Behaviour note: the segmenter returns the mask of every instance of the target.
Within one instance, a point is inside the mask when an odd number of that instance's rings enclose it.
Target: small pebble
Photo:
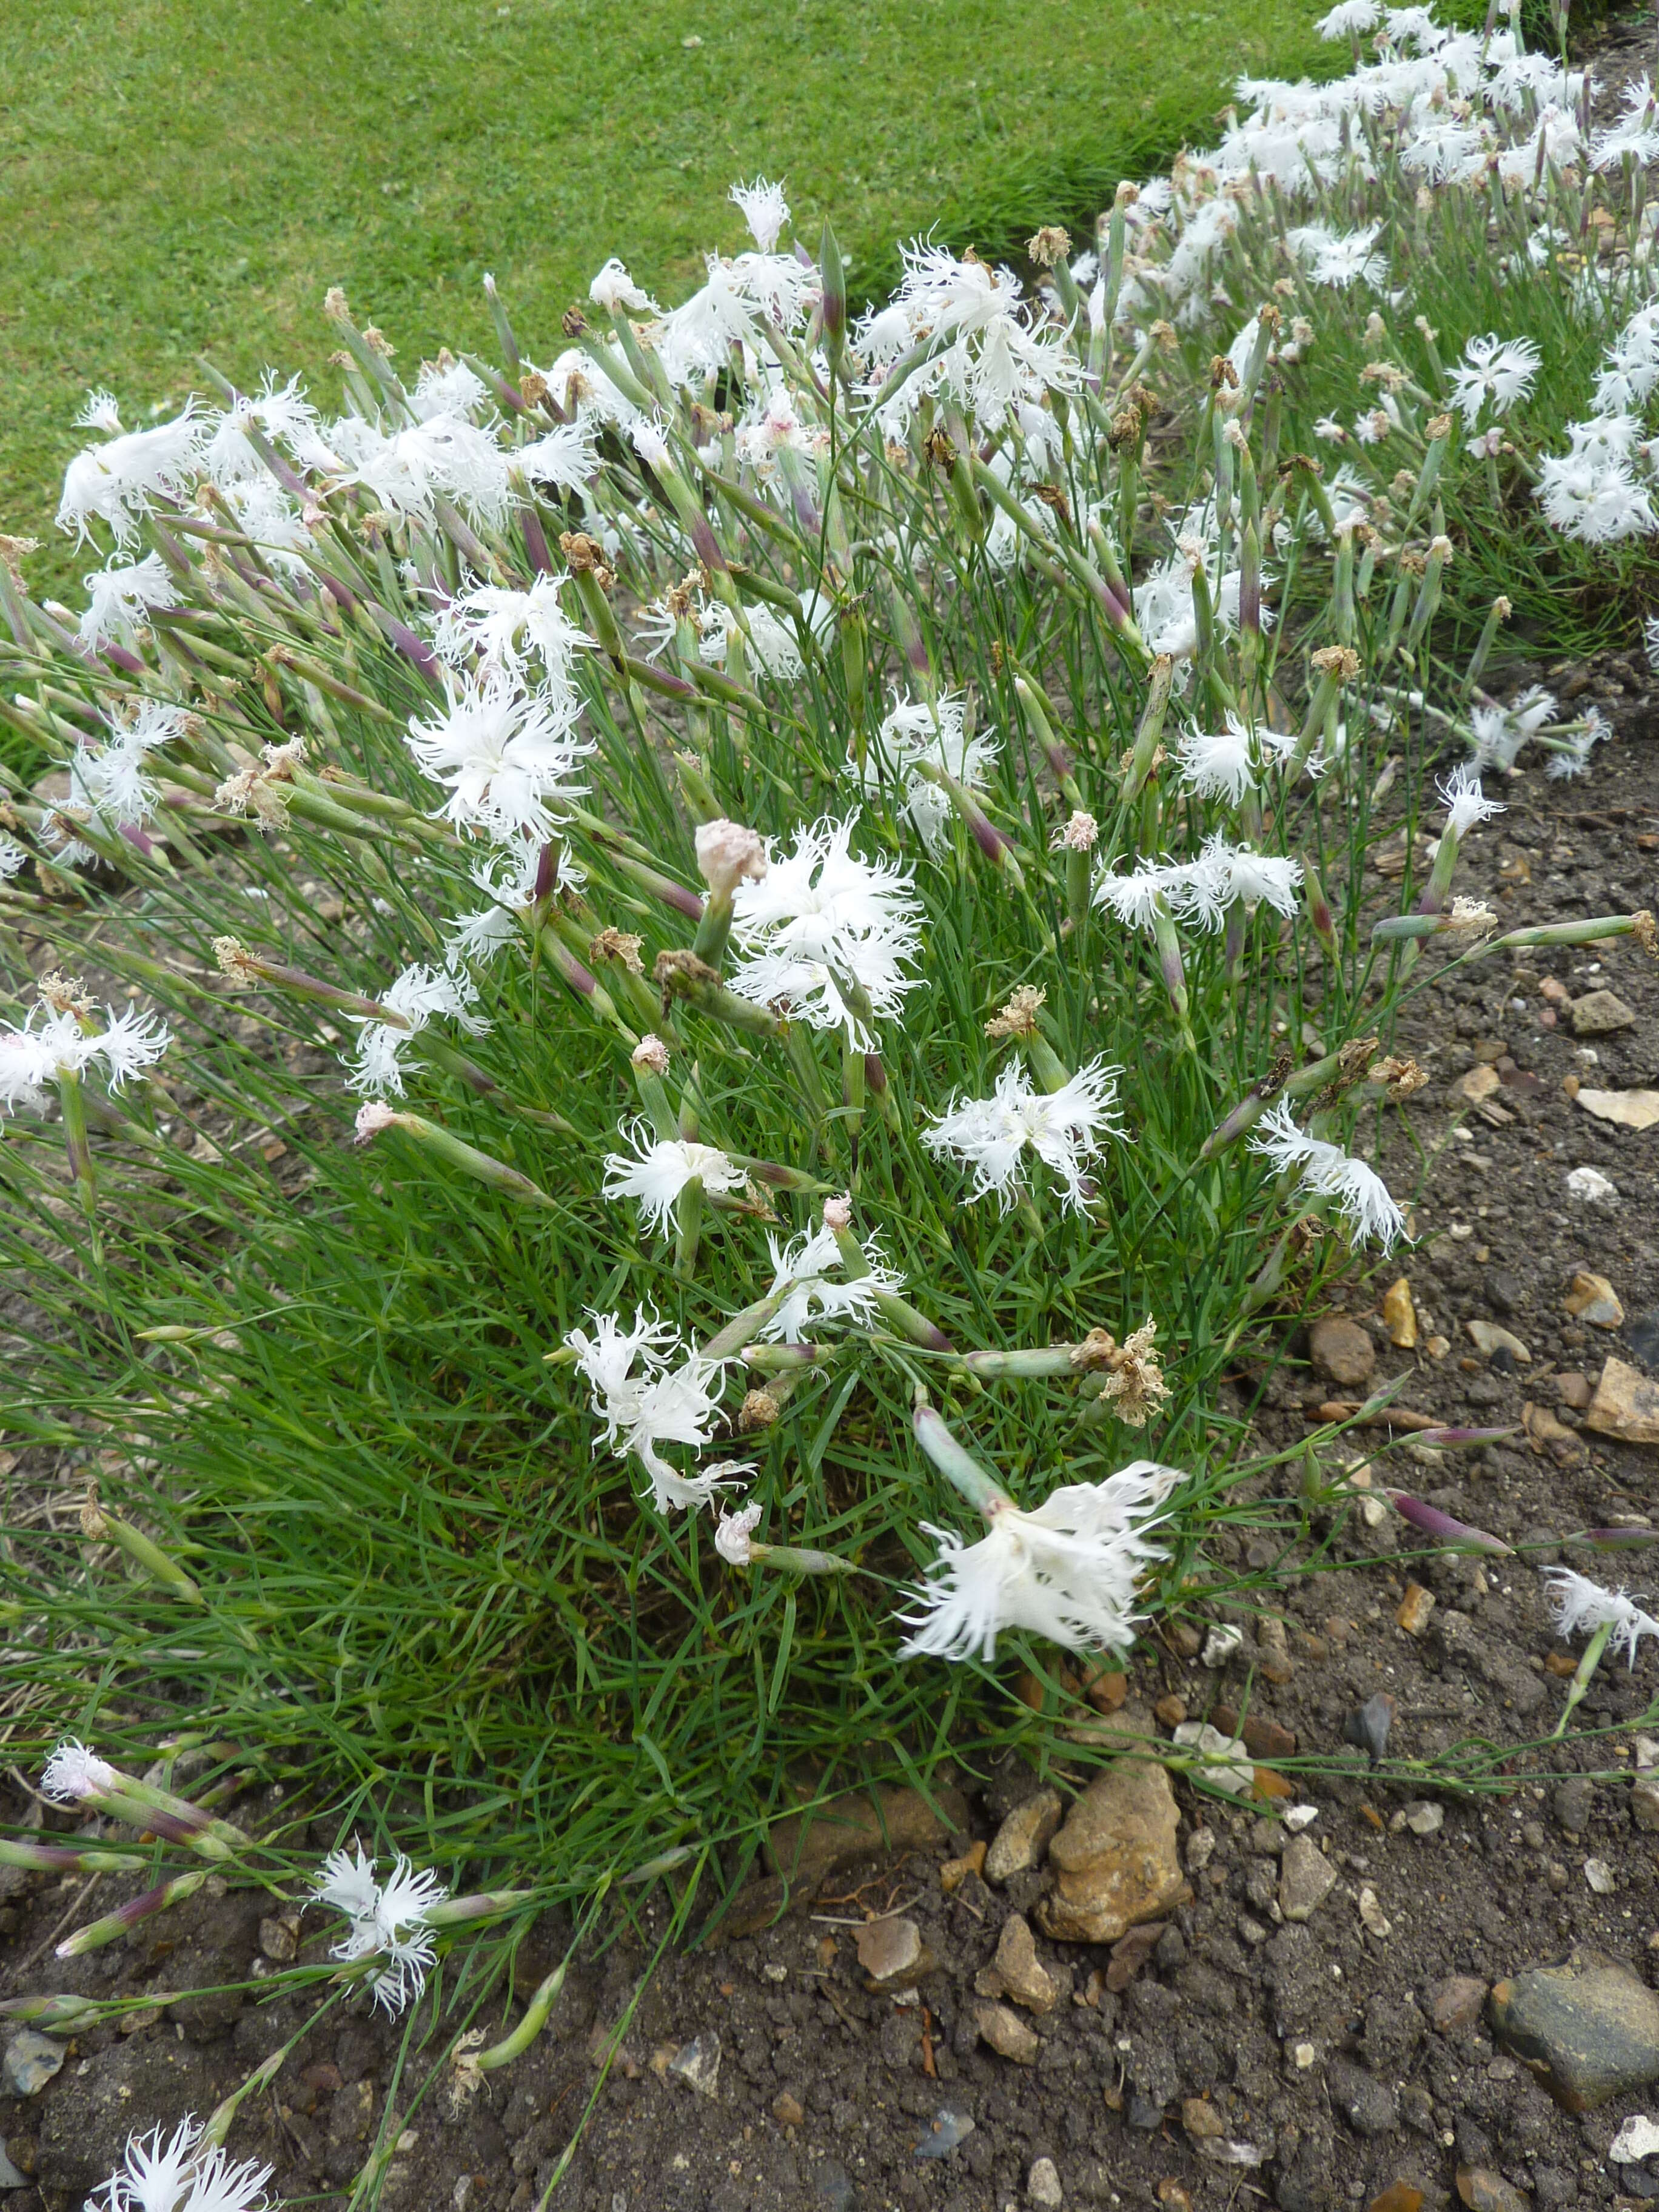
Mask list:
[[[1613,1870],[1607,1862],[1598,1857],[1589,1857],[1583,1863],[1584,1877],[1589,1887],[1595,1894],[1605,1896],[1612,1894],[1616,1887],[1616,1880]]]
[[[1064,2193],[1054,2160],[1047,2156],[1034,2160],[1027,2178],[1027,2197],[1031,2203],[1052,2212],[1064,2203]]]

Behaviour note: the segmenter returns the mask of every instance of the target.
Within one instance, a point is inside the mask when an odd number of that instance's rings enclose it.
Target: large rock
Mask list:
[[[1488,2001],[1492,2025],[1503,2043],[1525,2061],[1565,2110],[1579,2113],[1659,2081],[1659,1999],[1631,1967],[1622,1964],[1570,1966],[1529,1969],[1496,1984]]]
[[[1634,1024],[1638,1018],[1634,1012],[1612,991],[1598,988],[1573,1001],[1571,1011],[1574,1035],[1581,1038],[1609,1035]]]
[[[1038,1922],[1047,1935],[1061,1941],[1115,1943],[1134,1924],[1161,1918],[1191,1896],[1176,1852],[1178,1812],[1170,1777],[1159,1760],[1128,1755],[1115,1762],[1078,1798],[1049,1847],[1049,1861],[1057,1875],[1057,1887],[1037,1905]]]
[[[1369,1334],[1358,1323],[1340,1316],[1328,1316],[1315,1323],[1310,1334],[1310,1352],[1314,1365],[1334,1382],[1345,1387],[1356,1387],[1369,1379],[1376,1364],[1376,1348]]]
[[[1036,1866],[1060,1825],[1062,1808],[1057,1791],[1044,1788],[1014,1808],[1003,1820],[987,1852],[982,1870],[985,1881],[1000,1884]]]
[[[1659,1091],[1643,1089],[1613,1091],[1580,1087],[1576,1102],[1596,1118],[1638,1131],[1644,1131],[1659,1124]]]
[[[968,1809],[961,1791],[947,1785],[933,1788],[932,1802],[917,1790],[906,1787],[882,1788],[869,1793],[848,1792],[807,1813],[779,1820],[769,1833],[767,1850],[777,1872],[803,1885],[817,1880],[833,1869],[863,1858],[925,1849],[968,1830]]]
[[[1627,1443],[1659,1444],[1659,1383],[1644,1376],[1638,1369],[1611,1357],[1606,1362],[1584,1419],[1584,1425],[1598,1432]]]

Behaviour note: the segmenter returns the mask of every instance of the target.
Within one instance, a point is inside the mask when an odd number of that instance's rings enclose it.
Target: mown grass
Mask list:
[[[759,170],[787,177],[803,238],[832,210],[855,291],[885,284],[898,238],[933,226],[955,244],[1006,250],[1043,219],[1089,215],[1121,174],[1141,174],[1189,134],[1201,140],[1237,71],[1332,65],[1306,0],[1271,0],[1243,15],[1203,4],[1123,6],[1109,0],[1015,0],[968,11],[942,0],[872,0],[852,11],[823,0],[734,0],[716,10],[647,0],[622,11],[596,0],[139,0],[117,12],[78,0],[33,0],[0,16],[0,527],[49,536],[58,590],[84,565],[49,526],[82,391],[112,387],[135,421],[201,386],[200,352],[244,380],[270,361],[320,373],[332,343],[319,308],[334,283],[416,354],[490,343],[480,278],[493,270],[522,329],[546,336],[608,255],[623,253],[641,279],[680,297],[706,248],[740,240],[727,185]]]

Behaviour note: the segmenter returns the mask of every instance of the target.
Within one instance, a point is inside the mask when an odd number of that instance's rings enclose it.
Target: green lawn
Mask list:
[[[319,299],[337,282],[410,354],[489,341],[479,279],[493,269],[531,354],[556,350],[558,316],[611,252],[672,294],[694,273],[701,249],[743,237],[726,186],[759,169],[787,178],[803,237],[831,212],[858,289],[886,277],[895,239],[934,222],[954,241],[1002,248],[1045,216],[1088,211],[1102,191],[1208,123],[1239,68],[1301,68],[1317,52],[1304,0],[1268,0],[1248,11],[1119,0],[728,0],[718,9],[647,0],[18,0],[0,13],[0,528],[43,531],[86,386],[109,385],[135,419],[190,388],[200,350],[241,378],[270,362],[319,371],[329,346]],[[74,556],[56,548],[53,569],[72,574]]]

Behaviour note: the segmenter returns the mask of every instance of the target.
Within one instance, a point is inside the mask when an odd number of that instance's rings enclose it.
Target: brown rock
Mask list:
[[[1475,1106],[1490,1098],[1501,1087],[1501,1079],[1493,1065],[1482,1062],[1472,1067],[1450,1085],[1451,1097],[1462,1103]]]
[[[1609,1035],[1635,1024],[1638,1017],[1616,994],[1607,989],[1596,989],[1571,1003],[1571,1019],[1574,1035],[1582,1038]]]
[[[1399,1348],[1413,1348],[1418,1341],[1417,1317],[1408,1279],[1402,1275],[1389,1288],[1381,1302],[1381,1314],[1392,1343]]]
[[[1488,2014],[1499,2040],[1528,2063],[1556,2100],[1571,2113],[1590,2110],[1659,2081],[1659,1999],[1629,1964],[1591,1965],[1575,1961],[1564,1966],[1528,1969],[1495,1984],[1489,1996]]]
[[[1484,1979],[1466,1976],[1454,1976],[1433,1983],[1425,1992],[1427,2011],[1432,2027],[1442,2033],[1473,2027],[1479,2022],[1488,1990]]]
[[[1565,1310],[1572,1316],[1590,1325],[1609,1330],[1621,1327],[1624,1318],[1624,1310],[1610,1282],[1605,1277],[1586,1270],[1575,1273],[1564,1301]]]
[[[1465,1324],[1467,1333],[1482,1355],[1489,1359],[1499,1348],[1507,1351],[1518,1362],[1530,1364],[1531,1353],[1526,1345],[1510,1330],[1481,1319],[1470,1319]]]
[[[1326,1316],[1315,1323],[1310,1334],[1310,1352],[1315,1366],[1338,1385],[1354,1388],[1367,1380],[1376,1368],[1376,1349],[1368,1333],[1356,1322],[1337,1316]]]
[[[937,1964],[915,1922],[905,1916],[888,1915],[868,1923],[856,1931],[857,1955],[873,1990],[884,1990],[909,1987]]]
[[[1556,1679],[1568,1680],[1577,1674],[1578,1662],[1575,1654],[1553,1651],[1546,1655],[1544,1662],[1545,1671]]]
[[[1031,1929],[1024,1917],[1015,1912],[1003,1924],[994,1962],[977,1975],[975,1987],[979,1995],[991,1998],[1006,1997],[1039,2014],[1051,2010],[1059,1994],[1058,1986],[1036,1956]]]
[[[1102,1712],[1115,1712],[1124,1705],[1127,1692],[1128,1676],[1122,1668],[1099,1668],[1088,1675],[1084,1683],[1084,1692],[1091,1705]]]
[[[803,2106],[793,2094],[787,2091],[780,2094],[774,2100],[772,2106],[773,2115],[780,2125],[799,2127],[804,2124],[805,2116]]]
[[[883,1788],[869,1793],[848,1792],[805,1814],[793,1815],[773,1825],[768,1840],[768,1852],[776,1871],[802,1884],[817,1881],[831,1869],[863,1858],[927,1848],[956,1834],[965,1834],[969,1825],[967,1803],[958,1789],[937,1784],[931,1793],[939,1809],[918,1790],[906,1787]]]
[[[1182,2123],[1188,2136],[1199,2141],[1220,2139],[1225,2133],[1225,2122],[1205,2097],[1191,2097],[1183,2100],[1182,2106]]]
[[[1414,2185],[1403,2179],[1397,2179],[1382,2191],[1370,2203],[1367,2212],[1420,2212],[1424,2201],[1424,2191]]]
[[[1040,2040],[1026,2023],[1006,2005],[998,2002],[980,2002],[975,2008],[975,2021],[981,2039],[996,2053],[1018,2064],[1035,2065],[1041,2049]]]
[[[1042,1790],[1017,1808],[1003,1820],[987,1853],[983,1868],[984,1878],[989,1882],[1001,1883],[1037,1864],[1060,1825],[1062,1809],[1059,1795],[1052,1790]]]
[[[1218,1705],[1212,1710],[1214,1724],[1229,1735],[1239,1738],[1254,1758],[1268,1760],[1293,1756],[1298,1745],[1296,1733],[1267,1716],[1252,1711],[1240,1722],[1237,1710],[1229,1705]]]
[[[1559,1374],[1554,1379],[1559,1396],[1562,1403],[1571,1409],[1583,1412],[1589,1406],[1592,1395],[1591,1386],[1587,1376],[1577,1370]]]
[[[1396,1612],[1397,1625],[1413,1637],[1422,1635],[1437,1602],[1434,1594],[1424,1586],[1412,1581],[1407,1586],[1401,1602]]]
[[[963,1856],[945,1862],[940,1868],[940,1887],[946,1895],[954,1894],[969,1874],[979,1875],[982,1871],[987,1854],[987,1846],[983,1839],[976,1839]]]
[[[1106,1990],[1116,1994],[1127,1989],[1153,1954],[1168,1923],[1155,1921],[1131,1929],[1112,1947],[1109,1963],[1103,1979]]]
[[[1277,1617],[1267,1616],[1258,1625],[1256,1633],[1260,1658],[1260,1670],[1264,1679],[1274,1686],[1282,1686],[1294,1678],[1294,1666],[1291,1657],[1285,1622]]]
[[[1618,1358],[1607,1358],[1584,1418],[1585,1426],[1601,1434],[1633,1443],[1659,1444],[1659,1384]]]
[[[1180,1697],[1171,1694],[1160,1698],[1154,1708],[1155,1717],[1164,1727],[1172,1729],[1181,1725],[1188,1717],[1187,1706]]]
[[[1518,2190],[1489,2168],[1460,2167],[1455,2179],[1459,2197],[1470,2212],[1531,2212],[1528,2198]]]
[[[1062,1941],[1115,1943],[1134,1924],[1164,1917],[1190,1895],[1175,1847],[1179,1814],[1169,1775],[1163,1765],[1152,1758],[1125,1756],[1106,1769],[1075,1802],[1050,1845],[1049,1858],[1058,1875],[1057,1888],[1039,1904],[1038,1918],[1046,1934]]]

